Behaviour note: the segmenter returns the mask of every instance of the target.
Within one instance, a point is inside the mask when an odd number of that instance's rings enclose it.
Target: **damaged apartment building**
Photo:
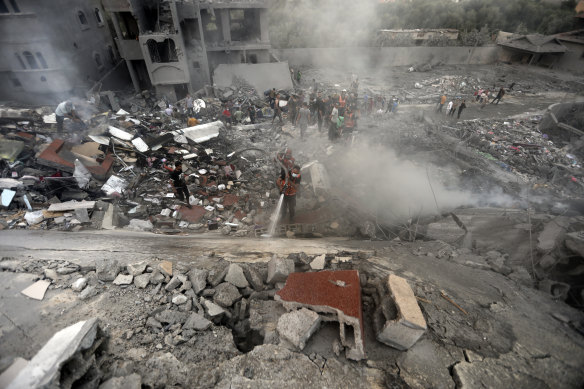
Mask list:
[[[54,0],[50,1],[26,0],[0,0],[0,100],[35,104],[54,103],[73,94],[83,94],[112,71],[120,63],[100,0]],[[123,67],[117,67],[123,71]]]
[[[103,5],[107,13],[111,17],[116,36],[115,40],[121,56],[126,62],[134,88],[138,91],[154,87],[158,95],[163,95],[174,101],[183,98],[188,92],[192,93],[211,83],[214,70],[221,64],[261,63],[270,62],[270,47],[268,28],[267,2],[258,0],[247,1],[207,0],[104,0]]]

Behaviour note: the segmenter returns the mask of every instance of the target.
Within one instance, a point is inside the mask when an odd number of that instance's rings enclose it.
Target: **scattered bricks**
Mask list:
[[[233,285],[227,282],[223,282],[225,283],[220,284],[216,287],[216,291],[213,297],[214,302],[225,308],[232,306],[233,304],[241,298],[241,296],[237,288]]]
[[[207,211],[201,206],[195,205],[190,208],[186,207],[187,206],[182,206],[178,209],[179,219],[183,221],[186,221],[190,223],[198,223],[203,217]]]
[[[145,261],[143,261],[136,263],[127,265],[127,269],[128,273],[134,276],[137,276],[142,274],[146,270],[147,264]]]
[[[203,316],[197,313],[192,312],[189,317],[185,323],[182,328],[183,330],[188,329],[193,329],[199,331],[203,331],[208,329],[212,324],[212,322],[208,320]]]
[[[278,321],[277,328],[279,335],[291,343],[300,350],[304,349],[306,342],[318,328],[321,321],[320,317],[317,313],[302,307],[301,309],[287,313],[281,316]]]
[[[400,350],[406,350],[413,346],[424,333],[427,329],[426,322],[411,288],[406,280],[393,274],[389,274],[387,281],[387,287],[397,310],[397,317],[394,319],[388,317],[385,324],[377,334],[377,340],[390,346]]]
[[[275,257],[270,260],[268,264],[268,268],[267,283],[274,284],[278,282],[284,282],[288,278],[289,274],[294,272],[294,262],[293,260]]]
[[[119,264],[117,260],[113,259],[99,259],[95,261],[96,271],[97,278],[102,281],[106,281],[109,282],[114,281],[121,269]]]
[[[324,269],[326,261],[325,263],[326,254],[322,254],[322,255],[315,257],[313,261],[310,264],[311,269],[316,270],[320,270]]]
[[[207,283],[208,271],[201,269],[193,269],[188,272],[188,276],[190,283],[191,281],[193,291],[198,294],[205,289]]]
[[[230,283],[235,286],[239,288],[244,288],[250,285],[249,284],[245,276],[242,267],[237,264],[229,264],[228,271],[225,277],[225,281]]]
[[[159,262],[158,268],[162,273],[166,275],[171,276],[173,275],[173,267],[172,262],[165,260],[160,263]]]
[[[165,289],[167,291],[172,291],[181,285],[182,283],[178,276],[176,275],[175,275],[166,286]]]
[[[113,284],[118,285],[128,285],[132,284],[133,278],[133,276],[131,275],[126,275],[120,274],[114,279]]]
[[[342,270],[340,271],[325,271],[306,273],[294,273],[290,274],[283,289],[277,292],[274,298],[282,303],[286,309],[291,310],[305,307],[317,312],[323,313],[322,320],[335,320],[339,322],[341,344],[346,347],[346,357],[355,360],[365,359],[360,280],[358,270]],[[346,336],[346,327],[353,327],[353,336]]]
[[[244,274],[248,282],[255,291],[262,291],[264,287],[261,277],[255,270],[254,268],[247,266],[243,268]]]
[[[147,274],[141,274],[134,277],[134,283],[136,287],[142,289],[146,288],[149,283],[151,278],[151,274],[145,273]]]
[[[228,208],[232,206],[238,202],[239,201],[239,197],[233,194],[225,194],[225,196],[223,198],[223,206],[226,208]]]

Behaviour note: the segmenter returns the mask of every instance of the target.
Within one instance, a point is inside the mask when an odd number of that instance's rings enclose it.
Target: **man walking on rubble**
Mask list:
[[[277,181],[277,185],[280,191],[280,194],[284,194],[281,213],[280,217],[283,222],[288,210],[289,216],[289,224],[293,223],[294,221],[296,202],[296,198],[300,185],[301,179],[300,168],[298,165],[294,165],[292,169],[288,171],[288,176],[284,173],[280,175]]]
[[[304,137],[306,130],[307,129],[310,117],[310,111],[306,102],[302,102],[302,107],[299,111],[298,116],[297,114],[296,125],[300,125],[300,130],[301,138],[304,139]]]
[[[496,101],[497,101],[497,105],[501,100],[504,95],[505,95],[505,91],[503,87],[501,87],[498,92],[496,96],[491,103],[492,104]]]
[[[462,112],[466,107],[465,100],[463,99],[458,109],[458,112],[457,119],[461,119],[460,118]]]
[[[76,122],[84,123],[78,116],[75,110],[75,108],[71,101],[62,101],[57,107],[55,111],[56,120],[57,124],[57,130],[60,134],[63,130],[63,123],[65,118],[68,118]]]
[[[186,201],[190,209],[189,198],[190,196],[186,181],[182,169],[182,164],[183,163],[179,162],[174,169],[170,167],[163,163],[163,168],[169,171],[171,180],[175,193],[180,201]]]
[[[450,101],[447,106],[446,110],[446,114],[447,116],[450,112],[452,108],[454,103],[452,102],[454,101]]]
[[[273,124],[276,117],[278,117],[281,125],[283,123],[281,107],[280,106],[280,94],[277,94],[276,97],[274,104],[274,112],[272,120],[272,124]]]
[[[328,136],[330,141],[334,141],[337,137],[338,133],[338,120],[339,116],[338,109],[338,103],[335,103],[332,108],[331,113],[329,117],[330,121],[329,126]]]
[[[322,129],[323,119],[325,115],[325,103],[322,97],[321,92],[318,92],[315,104],[316,104],[316,110],[317,118],[318,130],[320,133]]]
[[[193,117],[194,113],[194,109],[193,98],[188,93],[185,99],[185,105],[187,117],[189,118]]]

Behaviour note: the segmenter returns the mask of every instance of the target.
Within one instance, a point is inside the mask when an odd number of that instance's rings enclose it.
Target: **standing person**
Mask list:
[[[439,104],[437,110],[437,112],[442,112],[443,107],[446,102],[447,98],[445,94],[442,94],[442,96],[440,98]]]
[[[338,103],[334,103],[333,107],[329,116],[330,123],[329,124],[329,129],[328,136],[330,141],[334,141],[336,139],[338,131],[338,120],[339,116],[338,109]]]
[[[447,116],[450,112],[452,108],[454,103],[452,102],[454,101],[450,101],[447,106],[446,112]]]
[[[345,127],[344,135],[350,136],[353,132],[353,131],[356,127],[357,124],[355,115],[351,108],[350,107],[346,109],[344,117],[344,129]]]
[[[254,105],[252,105],[248,107],[248,113],[251,124],[255,124],[256,114],[256,109]]]
[[[185,99],[185,103],[186,113],[188,118],[193,117],[194,112],[194,108],[193,99],[188,93]]]
[[[296,121],[297,106],[297,102],[298,100],[296,95],[292,95],[289,100],[287,105],[288,109],[288,118],[293,125]]]
[[[479,89],[476,94],[476,98],[475,101],[478,102],[479,102],[483,93],[483,89]]]
[[[301,72],[299,69],[296,74],[296,80],[299,85],[301,82]]]
[[[347,95],[346,97],[347,90],[345,89],[343,89],[338,99],[339,107],[339,115],[343,116],[346,107],[347,101]]]
[[[483,91],[480,97],[480,108],[482,109],[485,107],[488,102],[488,91]]]
[[[55,111],[56,120],[57,124],[57,131],[62,133],[63,129],[63,123],[65,118],[68,118],[76,122],[84,123],[78,116],[76,112],[75,107],[72,102],[67,100],[60,103],[57,107]]]
[[[457,119],[461,119],[460,118],[462,112],[466,107],[465,100],[463,99],[458,109],[458,112]]]
[[[280,194],[284,194],[281,213],[280,217],[283,222],[288,210],[289,216],[289,223],[293,223],[295,214],[296,196],[300,188],[301,178],[300,168],[298,165],[294,165],[292,169],[288,171],[288,175],[284,173],[280,175],[277,181],[277,185],[280,191]]]
[[[275,88],[272,88],[269,93],[269,102],[270,106],[273,110],[274,107],[274,104],[277,93]]]
[[[458,106],[458,99],[456,99],[453,104],[452,108],[451,109],[448,113],[449,116],[454,116],[455,112],[456,113]]]
[[[235,123],[239,123],[238,124],[242,123],[243,119],[243,113],[240,106],[237,106],[234,115]]]
[[[230,125],[232,123],[232,119],[230,110],[228,108],[226,104],[222,113],[222,120],[226,125]]]
[[[300,127],[301,138],[303,139],[309,122],[310,116],[310,110],[309,110],[306,102],[304,102],[297,116],[296,123],[296,125],[299,125]]]
[[[281,125],[283,123],[281,107],[280,106],[280,94],[277,94],[274,103],[274,114],[272,120],[272,124],[273,124],[276,117],[278,117]]]
[[[317,93],[316,103],[317,121],[318,126],[318,130],[320,133],[322,129],[323,119],[325,116],[325,103],[321,95],[321,91]]]
[[[498,92],[496,96],[491,103],[492,104],[496,101],[497,101],[497,105],[501,100],[504,95],[505,95],[505,91],[503,87],[501,87]]]
[[[399,106],[399,101],[398,99],[394,97],[392,100],[392,108],[391,112],[395,114],[397,112],[398,104]]]
[[[312,80],[313,86],[313,93],[316,93],[318,90],[318,85],[315,79]]]
[[[190,196],[185,177],[183,173],[182,167],[182,163],[179,162],[174,169],[167,165],[163,163],[163,168],[169,171],[171,180],[175,193],[180,201],[186,201],[190,209],[189,198]]]

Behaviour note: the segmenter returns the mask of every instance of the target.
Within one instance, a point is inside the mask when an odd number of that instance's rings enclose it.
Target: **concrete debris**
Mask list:
[[[39,280],[32,285],[21,291],[21,293],[33,299],[38,300],[43,300],[45,295],[46,291],[51,283],[50,281]]]
[[[207,284],[208,271],[203,269],[193,269],[188,272],[188,278],[192,285],[192,288],[195,294],[199,294],[203,290],[204,290]]]
[[[133,280],[133,276],[132,275],[128,275],[118,274],[114,280],[113,279],[113,284],[116,285],[128,285],[132,284]]]
[[[130,375],[121,377],[113,377],[106,381],[101,384],[98,389],[138,389],[142,388],[142,380],[139,374],[134,373]]]
[[[150,282],[152,275],[148,273],[144,274],[134,275],[134,285],[138,288],[143,289],[147,287]]]
[[[304,349],[306,342],[319,327],[321,320],[320,316],[315,312],[302,307],[301,309],[290,312],[282,315],[278,321],[277,329],[280,336],[291,343],[300,350]]]
[[[94,318],[89,320],[79,322],[58,332],[44,345],[10,384],[7,389],[51,387],[71,388],[74,383],[84,377],[89,382],[93,382],[97,386],[101,376],[94,374],[99,371],[99,363],[95,354],[97,349],[101,346],[103,339],[98,320]],[[73,370],[62,368],[68,364],[76,366]]]
[[[225,281],[230,283],[235,286],[239,288],[244,288],[249,286],[249,284],[242,268],[237,264],[231,264],[228,269],[228,271],[225,277]]]
[[[235,286],[228,282],[223,282],[215,287],[215,293],[213,297],[214,302],[221,306],[225,308],[230,307],[237,301],[242,297],[238,290]]]
[[[78,278],[71,286],[72,289],[77,292],[81,292],[87,285],[88,281],[88,279],[84,277],[80,277],[82,278]]]
[[[424,333],[427,328],[426,322],[415,297],[412,290],[405,279],[390,273],[387,279],[387,287],[392,298],[392,302],[396,308],[396,318],[386,318],[385,323],[380,326],[377,335],[377,340],[400,350],[406,350],[413,346]],[[381,313],[386,314],[382,308]]]
[[[212,326],[212,322],[208,320],[203,316],[197,313],[193,312],[184,324],[182,328],[185,329],[193,329],[198,331],[202,331],[206,330]]]
[[[322,255],[315,257],[311,263],[310,264],[311,269],[316,270],[320,270],[324,269],[325,265],[325,258],[326,256],[327,255],[323,254]]]
[[[98,279],[102,281],[111,282],[115,280],[118,274],[121,270],[121,266],[117,260],[113,259],[105,258],[107,259],[101,259],[95,261],[96,274]]]

